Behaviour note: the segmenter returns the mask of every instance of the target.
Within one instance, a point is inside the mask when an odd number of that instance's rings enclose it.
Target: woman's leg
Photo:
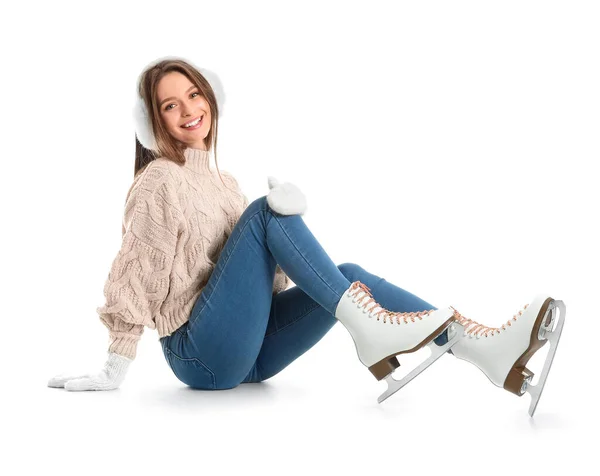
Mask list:
[[[168,361],[179,380],[193,387],[208,389],[230,389],[241,383],[251,370],[261,349],[271,310],[273,283],[276,264],[315,302],[333,315],[341,297],[351,284],[331,260],[299,215],[281,215],[271,209],[264,196],[248,205],[234,227],[220,255],[212,274],[193,307],[189,321],[169,337],[161,340]]]
[[[265,381],[278,373],[316,344],[333,326],[338,321],[330,312],[322,307],[296,286],[274,295],[266,334],[256,364],[245,378],[244,383]],[[387,310],[399,312],[417,312],[425,310],[437,309],[435,306],[371,273],[354,263],[344,263],[337,267],[349,282],[360,281],[369,287],[375,300]],[[434,341],[439,345],[447,343],[447,336],[445,332]]]

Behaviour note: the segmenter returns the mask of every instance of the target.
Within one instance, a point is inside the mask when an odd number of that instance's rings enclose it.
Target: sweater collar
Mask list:
[[[184,156],[186,160],[184,167],[188,168],[196,173],[203,174],[210,174],[211,172],[209,165],[210,163],[210,151],[206,150],[196,149],[188,147],[184,150]]]

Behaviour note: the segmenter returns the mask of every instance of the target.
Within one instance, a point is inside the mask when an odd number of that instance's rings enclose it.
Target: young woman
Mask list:
[[[141,74],[138,83],[139,102],[136,116],[137,150],[133,184],[127,196],[123,224],[123,244],[112,265],[104,290],[107,304],[97,309],[102,323],[108,328],[111,341],[105,366],[100,373],[77,376],[60,375],[50,380],[49,385],[70,390],[105,390],[117,388],[123,380],[145,326],[158,331],[166,360],[179,381],[195,388],[212,390],[233,388],[242,383],[267,381],[312,347],[340,320],[352,336],[360,360],[378,380],[388,376],[399,365],[395,355],[414,351],[431,342],[449,349],[448,328],[455,321],[462,324],[450,352],[477,365],[492,382],[520,396],[533,374],[524,367],[531,356],[548,340],[541,335],[552,328],[555,304],[549,296],[540,295],[501,328],[489,328],[463,317],[453,307],[439,308],[353,263],[334,264],[301,217],[306,208],[305,198],[296,186],[269,178],[270,193],[249,203],[232,174],[210,168],[210,150],[216,151],[218,120],[224,96],[217,77],[181,58],[167,57],[151,64]],[[288,289],[290,277],[296,285]]]

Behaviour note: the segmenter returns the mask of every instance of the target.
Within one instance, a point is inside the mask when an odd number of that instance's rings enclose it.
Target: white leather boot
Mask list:
[[[453,346],[451,351],[457,358],[471,362],[484,372],[491,382],[520,397],[527,391],[531,392],[532,398],[529,414],[533,415],[551,365],[562,330],[566,311],[563,301],[556,301],[544,294],[538,294],[531,303],[527,305],[499,328],[488,327],[466,318],[453,308],[457,322],[464,326],[463,337]],[[530,359],[548,340],[552,343],[537,386],[530,385],[534,374],[525,366]],[[553,331],[552,327],[557,321],[557,306],[560,310],[560,320]],[[449,338],[455,330],[449,330]]]
[[[356,280],[343,294],[336,308],[335,316],[345,327],[353,338],[359,359],[379,381],[386,377],[389,386],[387,391],[379,397],[378,401],[381,402],[401,388],[441,356],[461,338],[463,329],[459,327],[455,332],[455,338],[448,341],[446,345],[439,347],[433,344],[433,340],[447,329],[454,321],[454,309],[449,307],[435,310],[405,313],[393,312],[383,308],[374,300],[368,286]],[[400,366],[396,356],[400,354],[414,352],[431,343],[431,357],[400,381],[393,379],[392,372]]]

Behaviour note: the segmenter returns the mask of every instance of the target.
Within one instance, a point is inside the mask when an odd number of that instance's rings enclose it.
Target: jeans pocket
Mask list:
[[[211,390],[215,389],[215,380],[213,372],[207,367],[197,358],[183,358],[174,353],[168,348],[166,348],[166,354],[168,363],[176,377],[183,383],[195,388]]]

